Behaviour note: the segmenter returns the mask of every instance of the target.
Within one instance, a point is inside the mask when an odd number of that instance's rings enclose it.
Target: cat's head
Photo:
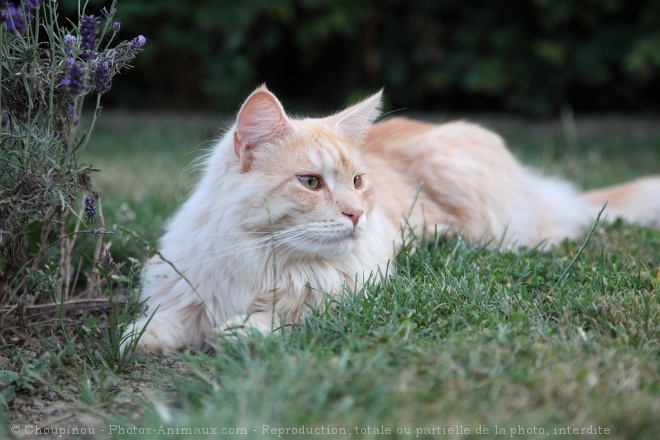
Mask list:
[[[380,92],[353,106],[327,118],[311,119],[295,119],[287,116],[279,100],[263,86],[252,93],[241,107],[232,131],[236,170],[242,185],[256,185],[246,193],[244,227],[255,232],[274,232],[275,242],[291,252],[299,252],[306,255],[336,256],[349,252],[366,229],[373,204],[374,188],[367,168],[361,157],[364,137],[379,113],[381,98]]]

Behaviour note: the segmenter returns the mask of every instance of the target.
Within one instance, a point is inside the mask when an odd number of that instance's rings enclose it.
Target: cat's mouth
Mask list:
[[[346,233],[338,234],[332,236],[328,236],[320,237],[320,240],[326,243],[340,243],[344,242],[348,240],[354,240],[358,238],[358,234],[354,229]]]
[[[358,239],[362,232],[363,232],[361,228],[345,228],[341,227],[321,234],[319,234],[318,238],[325,241],[330,242],[341,242],[347,240],[353,240]]]
[[[317,254],[329,256],[338,256],[349,252],[353,247],[356,241],[359,236],[359,232],[355,230],[351,230],[345,232],[318,236],[314,238],[317,244],[314,248]]]

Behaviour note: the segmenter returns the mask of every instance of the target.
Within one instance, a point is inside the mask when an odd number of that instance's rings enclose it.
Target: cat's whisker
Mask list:
[[[403,107],[398,109],[394,109],[384,113],[382,113],[378,119],[378,122],[382,122],[389,119],[396,116],[393,114],[395,113],[407,110],[407,108]]]
[[[284,240],[278,243],[274,244],[272,248],[266,248],[261,252],[231,273],[222,284],[221,287],[225,287],[229,279],[234,275],[239,273],[245,267],[250,265],[256,261],[263,259],[263,257],[269,253],[273,253],[275,255],[274,258],[277,258],[277,255],[275,251],[277,247],[284,243]],[[309,230],[304,230],[306,231],[301,231],[300,235],[304,235],[310,232]],[[290,240],[299,238],[300,237],[295,235],[289,238]],[[265,270],[268,270],[268,265],[266,264]],[[267,258],[264,260],[264,264],[267,263]],[[236,256],[230,261],[232,261],[236,258]],[[292,253],[293,249],[289,248]],[[230,266],[228,264],[226,267]]]
[[[306,234],[313,232],[300,227],[296,227],[285,230],[279,231],[267,237],[263,237],[246,243],[239,243],[224,249],[225,250],[235,248],[236,252],[225,252],[219,255],[214,255],[206,260],[204,269],[208,268],[209,265],[219,260],[233,255],[233,258],[226,263],[226,266],[231,265],[240,254],[250,252],[263,247],[267,253],[270,249],[274,249],[285,243]]]
[[[292,230],[295,230],[295,228],[299,228],[299,226],[288,228],[283,230],[277,231],[235,231],[231,232],[219,233],[210,234],[210,236],[215,237],[220,237],[236,235],[256,235],[258,234],[266,236],[271,236],[286,233]]]
[[[223,258],[251,251],[266,246],[274,240],[279,239],[276,237],[266,236],[261,238],[240,242],[240,241],[232,245],[224,246],[225,241],[220,239],[215,241],[219,244],[212,247],[204,253],[198,253],[196,257],[217,259],[219,258]]]
[[[223,253],[218,255],[218,249],[213,248],[204,253],[195,254],[197,258],[205,258],[209,257],[214,258],[221,258],[236,254],[238,254],[260,248],[260,247],[267,243],[272,239],[269,237],[263,237],[261,238],[244,242],[240,242],[230,246],[221,247]]]
[[[228,251],[236,249],[242,250],[241,249],[247,246],[253,246],[250,249],[260,246],[272,240],[291,233],[295,233],[299,227],[292,228],[286,229],[280,231],[272,232],[263,232],[264,236],[254,239],[245,241],[229,246],[223,248],[224,251]],[[235,235],[249,235],[252,233],[240,232],[235,232],[231,233],[227,233],[228,236],[230,234]],[[209,254],[212,254],[216,251],[209,251]],[[223,235],[218,234],[217,237],[222,237]],[[232,253],[230,253],[222,255],[228,255]]]

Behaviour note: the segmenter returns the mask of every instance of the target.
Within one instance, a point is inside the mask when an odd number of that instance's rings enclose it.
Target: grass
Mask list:
[[[190,165],[208,148],[223,126],[218,119],[201,116],[113,113],[102,119],[84,159],[101,171],[92,176],[94,183],[101,188],[109,217],[127,227],[134,227],[149,239],[159,237],[165,220],[182,201],[195,180],[194,168]]]
[[[223,438],[462,438],[559,438],[660,439],[660,232],[617,223],[598,228],[576,260],[583,241],[567,242],[545,253],[537,250],[498,253],[451,238],[408,244],[396,258],[397,274],[380,285],[366,288],[363,296],[343,298],[283,336],[267,338],[256,336],[218,344],[213,355],[189,352],[170,358],[149,357],[136,360],[123,374],[88,362],[71,365],[76,353],[53,349],[49,361],[32,365],[38,374],[13,377],[28,384],[37,377],[48,378],[67,392],[77,411],[93,415],[98,432],[113,438],[195,438],[195,430],[214,430]],[[86,159],[102,170],[93,180],[102,187],[107,224],[127,227],[153,243],[162,231],[163,222],[179,204],[195,175],[185,171],[220,125],[213,119],[114,115],[104,115]],[[545,170],[558,171],[585,187],[614,183],[636,175],[660,172],[660,130],[617,118],[575,138],[567,128],[509,121],[485,122],[506,135],[518,157]],[[126,234],[118,234],[112,247],[115,258],[146,257],[144,249]]]

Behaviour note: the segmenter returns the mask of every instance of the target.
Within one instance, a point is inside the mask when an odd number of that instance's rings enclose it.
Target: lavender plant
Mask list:
[[[2,117],[0,147],[0,307],[12,302],[27,293],[38,295],[41,288],[33,282],[36,278],[44,288],[67,294],[70,289],[72,237],[86,227],[97,235],[100,228],[94,229],[92,223],[100,206],[98,195],[91,187],[90,166],[81,162],[80,157],[88,142],[102,108],[102,96],[111,89],[113,75],[126,70],[147,41],[141,36],[127,40],[119,40],[120,22],[114,21],[116,2],[96,15],[84,10],[86,3],[79,5],[80,16],[67,26],[62,27],[55,0],[24,0],[19,3],[0,1],[0,54],[2,58],[0,73],[0,109]],[[85,111],[84,106],[93,105],[92,111]]]

